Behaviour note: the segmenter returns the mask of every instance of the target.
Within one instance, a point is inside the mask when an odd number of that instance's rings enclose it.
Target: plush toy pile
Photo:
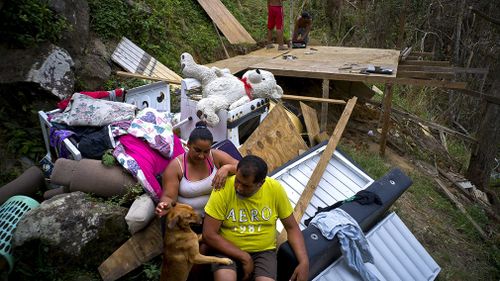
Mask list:
[[[197,79],[201,83],[202,89],[202,98],[197,105],[197,116],[203,121],[212,127],[216,126],[220,121],[217,113],[222,109],[231,110],[249,101],[254,98],[268,98],[279,99],[283,94],[282,88],[277,84],[273,74],[267,71],[257,69],[247,71],[240,79],[230,73],[229,69],[220,69],[216,67],[211,68],[197,64],[189,53],[183,53],[181,56],[181,71],[184,77]]]

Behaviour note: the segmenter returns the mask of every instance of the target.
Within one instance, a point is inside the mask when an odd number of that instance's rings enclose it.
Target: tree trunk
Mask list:
[[[468,179],[480,189],[488,193],[493,200],[497,213],[500,209],[498,199],[492,191],[489,188],[490,175],[494,165],[494,158],[497,154],[500,142],[500,106],[493,103],[489,103],[486,105],[484,117],[480,125],[477,137],[478,141],[476,149],[472,152],[468,169],[467,174]],[[494,96],[500,96],[500,79],[498,71],[493,73],[492,77],[495,77],[493,83],[490,94]]]

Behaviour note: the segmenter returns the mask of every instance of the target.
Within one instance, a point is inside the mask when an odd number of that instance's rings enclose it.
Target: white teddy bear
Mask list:
[[[216,126],[220,121],[217,115],[218,111],[222,109],[233,109],[245,103],[254,98],[272,98],[277,99],[281,98],[283,92],[282,88],[278,85],[272,73],[264,70],[251,70],[246,72],[241,79],[231,74],[228,69],[220,69],[216,67],[209,68],[205,66],[196,64],[192,56],[188,53],[181,54],[181,73],[186,77],[197,79],[201,83],[202,89],[202,98],[197,105],[197,116],[208,125],[212,127]]]

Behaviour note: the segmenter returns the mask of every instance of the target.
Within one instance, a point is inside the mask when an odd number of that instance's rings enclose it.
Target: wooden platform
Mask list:
[[[261,49],[244,56],[239,56],[213,63],[208,66],[216,66],[222,68],[228,68],[234,73],[247,69],[256,68],[268,70],[277,76],[285,76],[322,79],[352,81],[375,82],[392,82],[396,77],[399,55],[399,51],[395,50],[359,48],[316,46],[310,48],[302,49],[293,49],[286,51],[278,51],[276,48],[272,49]],[[369,64],[386,68],[393,69],[393,74],[389,75],[379,74],[361,74],[360,70],[367,67]],[[284,59],[283,56],[295,58],[290,60]]]
[[[238,44],[243,43],[256,44],[255,40],[251,36],[232,14],[227,9],[220,0],[198,0],[199,5],[200,4],[224,35],[231,44]]]
[[[452,75],[440,73],[442,67],[442,62],[429,62],[434,66],[427,66],[422,62],[404,62],[401,66],[399,62],[400,51],[388,49],[355,48],[347,47],[311,46],[305,49],[293,49],[286,51],[278,51],[276,47],[272,49],[262,49],[243,55],[215,62],[207,65],[230,69],[233,74],[249,69],[264,69],[270,71],[277,76],[283,76],[344,81],[354,81],[370,83],[384,83],[438,87],[464,90],[467,86],[465,82],[451,81]],[[393,69],[393,73],[389,75],[385,74],[363,74],[359,71],[370,65]],[[454,72],[470,72],[465,70],[454,68]],[[427,73],[421,73],[422,70],[428,71],[430,67],[435,71]],[[289,61],[284,56],[292,57]]]

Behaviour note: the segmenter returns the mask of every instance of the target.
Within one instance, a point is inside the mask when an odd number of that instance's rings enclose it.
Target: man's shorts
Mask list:
[[[267,26],[269,30],[272,30],[275,26],[277,30],[283,30],[283,7],[281,6],[273,6],[269,5],[268,8],[268,21]]]
[[[275,250],[269,250],[267,251],[250,253],[254,263],[254,271],[253,278],[261,276],[268,277],[276,280],[277,276],[277,258]],[[237,262],[230,265],[216,264],[212,264],[212,271],[214,272],[220,269],[230,269],[237,272],[239,278],[242,274],[242,267],[240,262]],[[221,257],[225,257],[224,255],[218,254],[215,256]]]

